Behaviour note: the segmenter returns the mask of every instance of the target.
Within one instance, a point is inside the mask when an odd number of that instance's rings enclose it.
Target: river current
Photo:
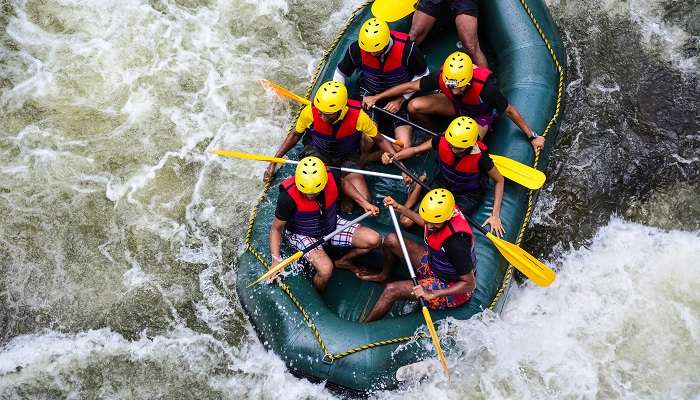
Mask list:
[[[0,388],[0,399],[109,398],[335,398],[338,394],[290,375],[279,358],[259,344],[232,288],[245,222],[261,188],[262,164],[218,159],[205,154],[209,148],[235,148],[271,154],[285,134],[296,109],[260,89],[257,79],[271,78],[302,94],[321,53],[360,1],[240,0],[152,0],[148,1],[0,0]],[[566,116],[524,246],[556,268],[559,279],[547,290],[526,283],[514,289],[501,315],[486,312],[468,321],[454,322],[458,350],[450,354],[454,383],[448,384],[439,373],[391,392],[374,392],[375,398],[532,399],[699,399],[700,393],[700,141],[698,107],[700,96],[700,5],[694,0],[547,0],[567,48]]]

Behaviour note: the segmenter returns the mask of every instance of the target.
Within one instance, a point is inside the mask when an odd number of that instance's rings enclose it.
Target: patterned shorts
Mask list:
[[[351,247],[353,235],[359,224],[355,224],[337,234],[326,243],[332,246],[341,247]],[[299,234],[295,234],[287,232],[286,235],[288,241],[298,250],[302,250],[318,240],[317,238]],[[349,221],[339,216],[337,218],[337,227],[341,226],[349,222]],[[318,247],[303,256],[308,260],[309,255],[322,247]]]
[[[446,282],[438,278],[432,271],[428,263],[428,254],[426,250],[422,256],[420,264],[416,271],[416,276],[420,285],[427,290],[440,290],[448,288],[457,283],[455,282]],[[439,310],[447,308],[452,308],[460,306],[466,303],[471,299],[473,292],[460,294],[440,297],[431,300],[427,302],[428,308],[435,310]]]

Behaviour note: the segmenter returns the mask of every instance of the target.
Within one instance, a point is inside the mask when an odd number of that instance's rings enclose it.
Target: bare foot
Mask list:
[[[356,265],[348,261],[341,261],[339,260],[334,263],[335,264],[335,268],[340,269],[344,269],[349,271],[356,275],[362,272],[366,272],[367,270]]]
[[[342,212],[347,213],[351,213],[354,207],[354,204],[352,200],[346,197],[344,197],[340,202],[340,208]]]
[[[359,280],[376,282],[382,283],[388,280],[388,275],[386,275],[382,273],[374,273],[372,274],[356,274]]]

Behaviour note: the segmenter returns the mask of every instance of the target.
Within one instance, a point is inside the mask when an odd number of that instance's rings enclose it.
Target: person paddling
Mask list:
[[[482,225],[490,225],[492,231],[501,238],[505,232],[500,219],[500,211],[502,202],[504,186],[504,178],[495,166],[493,161],[489,156],[487,146],[478,139],[478,124],[471,117],[458,117],[451,122],[444,134],[428,140],[420,145],[402,150],[394,155],[384,153],[382,161],[386,164],[416,156],[435,149],[438,154],[438,174],[433,186],[444,187],[452,192],[461,211],[469,216],[482,203],[485,192],[486,180],[490,177],[494,182],[494,202],[491,214]],[[405,206],[411,209],[416,202],[421,189],[417,187],[409,196]],[[414,224],[407,216],[401,216],[401,226],[408,227]]]
[[[378,134],[377,126],[361,108],[361,102],[354,100],[348,100],[348,94],[345,85],[336,81],[329,81],[322,84],[317,91],[313,103],[306,106],[301,112],[294,129],[285,139],[276,153],[274,157],[282,157],[298,143],[304,133],[309,135],[308,143],[302,151],[302,157],[311,156],[318,157],[330,166],[359,169],[360,146],[363,134],[372,139],[381,150],[390,154],[396,153],[388,140]],[[348,197],[353,199],[368,212],[370,194],[364,177],[357,173],[342,173],[341,178],[342,191]],[[277,165],[271,162],[264,175],[264,180],[269,181],[275,173]],[[360,192],[358,197],[355,192]]]
[[[412,265],[417,266],[416,275],[419,284],[415,287],[411,280],[394,281],[387,283],[379,298],[363,322],[369,322],[380,319],[389,311],[396,300],[423,298],[430,309],[436,310],[461,306],[470,300],[476,288],[475,274],[476,270],[475,239],[468,222],[455,204],[454,196],[447,189],[439,188],[430,191],[421,202],[418,214],[396,202],[390,197],[384,198],[384,206],[394,207],[396,211],[408,217],[424,229],[424,245],[405,239],[405,243]],[[384,240],[384,264],[382,274],[374,280],[385,281],[398,256],[402,258],[402,252],[396,233],[390,233]]]
[[[297,164],[294,176],[287,177],[280,185],[275,214],[269,236],[269,245],[272,257],[271,269],[282,261],[280,250],[283,235],[297,250],[303,250],[325,235],[334,231],[337,227],[349,222],[337,214],[337,203],[339,191],[334,176],[318,157],[306,157]],[[381,244],[381,236],[372,229],[356,224],[346,229],[330,239],[327,245],[352,249],[335,262],[335,268],[348,269],[356,274],[360,269],[352,261],[357,257],[367,253]],[[316,273],[313,278],[313,285],[318,291],[323,291],[331,277],[334,263],[322,247],[318,247],[303,256],[314,266]],[[379,207],[371,206],[368,210],[375,216],[379,214]],[[355,201],[364,201],[358,197]],[[356,191],[354,196],[360,196]]]
[[[419,90],[423,93],[434,93],[412,99],[408,105],[408,113],[426,125],[430,124],[430,115],[439,115],[448,117],[469,116],[479,124],[479,136],[483,139],[497,118],[504,114],[520,128],[536,151],[544,147],[545,139],[530,128],[516,107],[509,103],[498,87],[498,82],[492,71],[487,68],[474,65],[466,53],[458,51],[448,55],[440,71],[433,72],[417,81],[409,82],[387,90],[375,96],[363,98],[363,106],[370,107],[385,98],[390,98]]]
[[[361,26],[358,36],[358,40],[350,44],[343,58],[339,63],[334,74],[334,79],[342,83],[357,70],[361,71],[359,84],[361,96],[372,96],[400,84],[411,81],[415,81],[428,74],[429,70],[420,49],[409,39],[407,34],[390,29],[387,23],[376,18],[370,18]],[[411,145],[412,126],[373,110],[368,110],[369,114],[377,124],[380,131],[385,133],[393,132],[396,138],[403,143],[404,148]],[[403,95],[385,99],[379,102],[378,106],[407,119],[406,102],[412,94],[408,93]]]

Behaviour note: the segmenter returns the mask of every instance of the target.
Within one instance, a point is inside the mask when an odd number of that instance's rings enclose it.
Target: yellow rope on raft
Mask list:
[[[561,104],[564,87],[564,72],[556,54],[534,15],[527,4],[526,0],[520,0],[521,4],[537,31],[544,43],[552,59],[558,74],[558,86],[554,113],[547,124],[541,135],[546,137],[549,132],[556,122],[561,110]],[[520,245],[524,236],[525,231],[531,217],[534,204],[533,202],[536,191],[530,190],[528,196],[528,204],[523,222],[520,228],[515,244]],[[512,265],[509,265],[501,285],[494,298],[488,308],[493,310],[496,306],[500,298],[509,286],[512,278],[513,269]],[[540,153],[537,151],[533,165],[536,168],[539,163]]]

